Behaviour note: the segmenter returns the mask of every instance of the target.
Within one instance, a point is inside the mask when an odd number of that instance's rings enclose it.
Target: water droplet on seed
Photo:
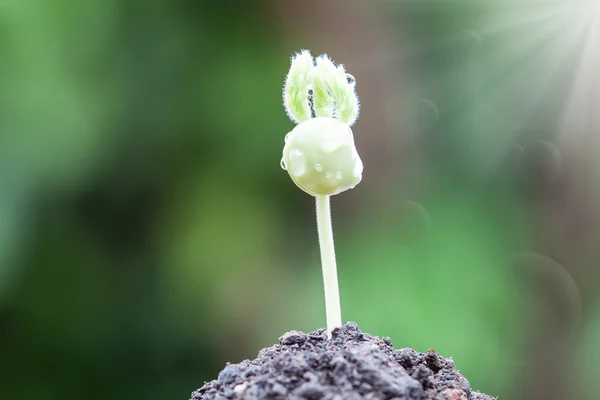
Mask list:
[[[342,173],[343,172],[339,171],[337,172],[336,173],[336,179],[341,180],[342,178]]]
[[[314,166],[316,171],[320,172],[323,171],[323,165],[321,164],[315,164],[315,166]]]
[[[306,160],[303,155],[304,153],[298,149],[293,149],[290,156],[288,168],[291,176],[299,177],[305,174],[307,169],[306,164]]]
[[[363,166],[362,162],[359,158],[355,164],[353,171],[353,177],[356,178],[362,178]]]
[[[349,84],[353,86],[356,84],[356,80],[352,74],[346,73],[346,77],[348,84]]]
[[[332,174],[331,172],[327,172],[325,175],[326,179],[330,179],[332,178]]]
[[[287,168],[283,157],[280,162],[280,165],[283,170],[287,170]]]

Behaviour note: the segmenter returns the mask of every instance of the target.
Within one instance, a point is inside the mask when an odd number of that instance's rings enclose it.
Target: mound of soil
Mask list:
[[[203,387],[192,393],[191,400],[266,399],[319,400],[351,400],[370,399],[403,400],[493,400],[493,398],[472,390],[468,382],[455,367],[453,360],[442,357],[433,350],[421,354],[409,348],[395,350],[389,337],[381,339],[362,332],[355,323],[349,322],[332,332],[332,338],[328,341],[325,328],[309,334],[296,331],[287,332],[280,339],[280,343],[260,351],[256,360],[246,360],[238,364],[229,364],[220,373],[217,380],[205,383]]]

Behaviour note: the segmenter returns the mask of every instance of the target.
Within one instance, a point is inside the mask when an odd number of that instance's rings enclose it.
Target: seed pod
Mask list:
[[[334,195],[355,187],[362,179],[363,164],[356,150],[352,132],[349,126],[339,119],[328,117],[317,117],[298,124],[286,137],[286,142],[283,150],[282,167],[287,170],[294,183],[304,191],[312,196],[323,195]]]

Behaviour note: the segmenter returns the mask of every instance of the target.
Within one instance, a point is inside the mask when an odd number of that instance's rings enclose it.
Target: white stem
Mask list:
[[[316,195],[316,207],[318,234],[320,246],[325,295],[326,313],[328,336],[331,337],[331,331],[337,327],[341,327],[342,323],[337,273],[332,226],[331,223],[330,200],[330,196],[326,195]]]

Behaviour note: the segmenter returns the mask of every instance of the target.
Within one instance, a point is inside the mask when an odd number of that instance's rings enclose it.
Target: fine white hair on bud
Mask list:
[[[346,123],[338,119],[329,117],[317,117],[299,124],[287,135],[283,152],[282,165],[288,172],[295,184],[304,191],[312,196],[327,195],[334,195],[355,187],[362,180],[363,165],[355,147],[352,131]]]
[[[326,55],[321,55],[316,60],[316,66],[313,80],[314,84],[314,100],[316,115],[319,116],[334,116],[350,126],[357,120],[359,112],[359,102],[355,90],[355,81],[353,77],[346,73],[344,66],[340,64],[336,67],[332,60]],[[329,115],[330,107],[334,108],[333,115]]]
[[[300,123],[309,119],[313,116],[320,117],[333,117],[345,122],[348,126],[352,126],[358,118],[360,105],[355,89],[355,80],[353,76],[347,73],[343,65],[337,65],[325,54],[314,59],[308,50],[303,50],[293,56],[290,69],[285,81],[284,92],[284,105],[287,113],[293,122]]]
[[[309,99],[309,91],[312,85],[312,70],[314,66],[314,61],[312,56],[308,50],[303,50],[293,56],[291,62],[291,66],[286,78],[284,87],[283,96],[285,110],[292,121],[296,123],[300,123],[311,118],[311,109]]]
[[[321,56],[316,59],[316,65],[313,71],[313,103],[316,117],[334,117],[335,114],[336,102],[332,94],[332,84],[335,80],[335,75],[336,69],[332,61],[325,56]]]

